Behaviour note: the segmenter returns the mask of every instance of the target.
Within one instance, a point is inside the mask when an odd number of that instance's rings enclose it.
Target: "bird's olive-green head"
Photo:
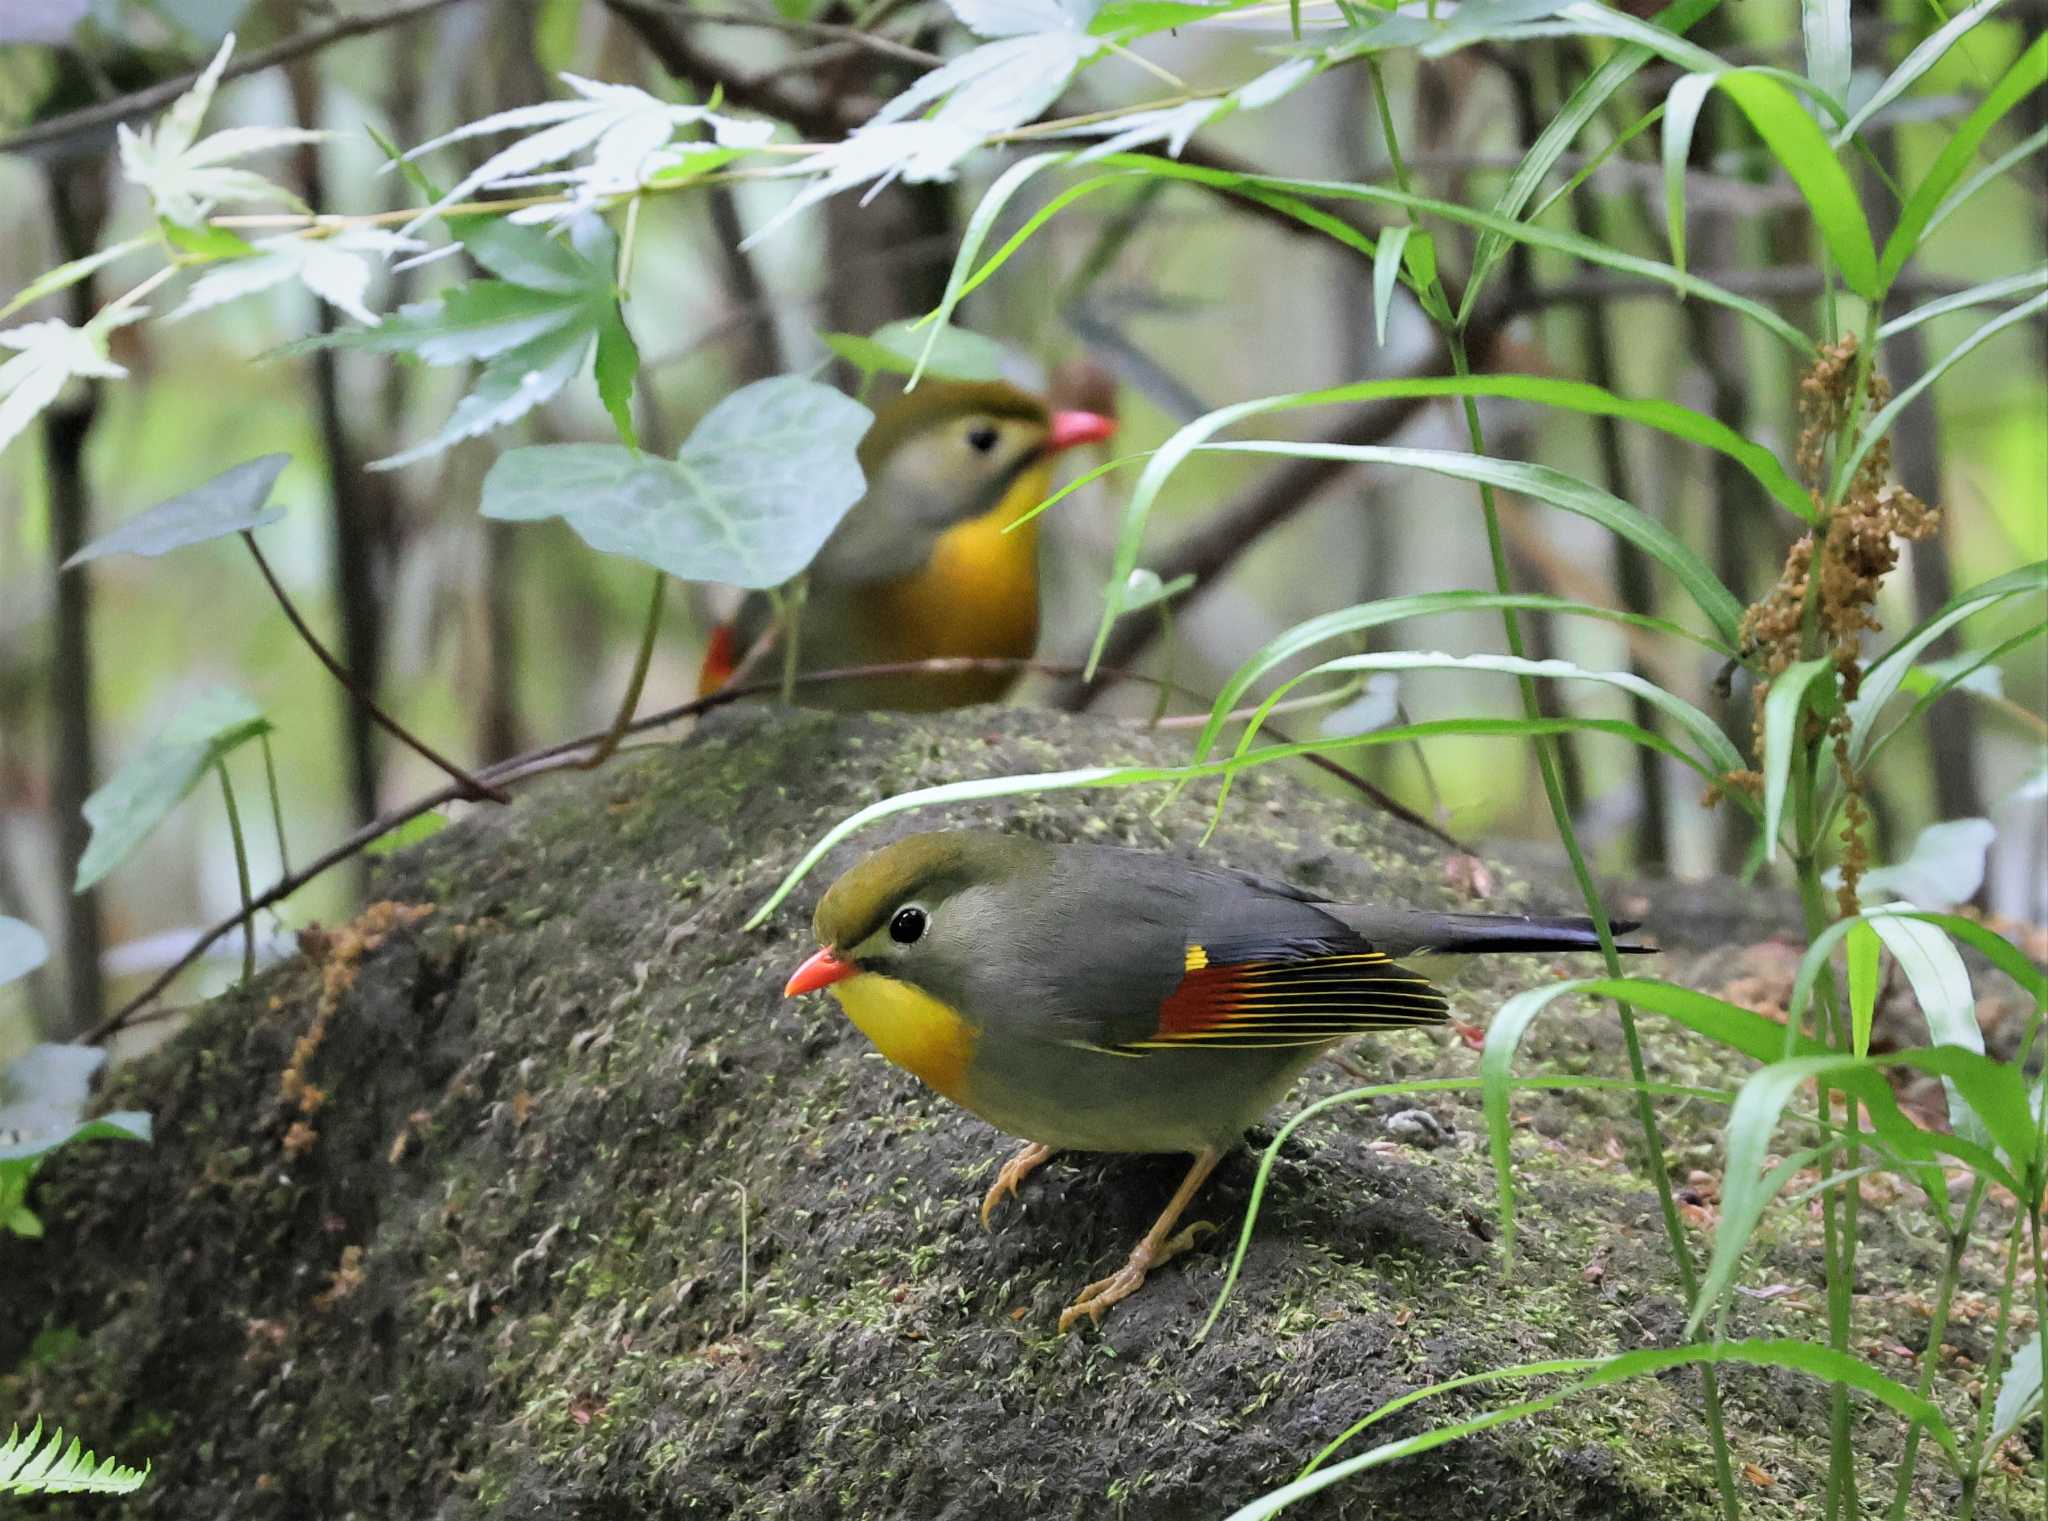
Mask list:
[[[948,528],[990,512],[1021,477],[1067,447],[1108,437],[1115,424],[1092,413],[1052,412],[1043,400],[1004,382],[927,381],[875,404],[875,422],[860,445],[859,456],[869,489],[863,503],[845,518],[812,567],[813,576],[824,583],[869,584],[913,571],[929,556],[932,540]]]
[[[928,987],[945,984],[979,960],[996,953],[1015,927],[1003,924],[1001,906],[1019,895],[1003,889],[1017,887],[1047,859],[1047,847],[1020,837],[966,832],[913,834],[884,848],[840,876],[822,898],[813,918],[816,937],[839,961]]]

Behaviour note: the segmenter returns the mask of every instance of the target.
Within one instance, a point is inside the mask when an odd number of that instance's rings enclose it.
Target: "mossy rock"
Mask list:
[[[932,1521],[1217,1517],[1284,1481],[1349,1422],[1428,1382],[1520,1362],[1668,1343],[1683,1324],[1655,1202],[1632,1158],[1631,1108],[1610,1092],[1528,1093],[1517,1102],[1522,1237],[1504,1262],[1476,1098],[1463,1092],[1337,1108],[1295,1134],[1279,1158],[1241,1280],[1213,1335],[1195,1344],[1254,1180],[1254,1152],[1225,1163],[1195,1211],[1226,1226],[1090,1331],[1056,1334],[1058,1308],[1119,1260],[1174,1186],[1180,1158],[1056,1158],[986,1233],[974,1210],[1007,1141],[879,1060],[828,1001],[781,998],[824,883],[889,828],[844,846],[758,934],[738,927],[812,840],[855,807],[903,788],[982,774],[1183,758],[1174,739],[1104,722],[994,709],[920,719],[746,713],[472,817],[382,867],[378,909],[196,1013],[175,1040],[120,1074],[107,1101],[156,1112],[156,1145],[78,1147],[52,1160],[38,1189],[46,1240],[0,1242],[0,1422],[38,1412],[156,1474],[132,1500],[80,1499],[76,1514],[182,1517],[784,1517]],[[1682,1518],[1715,1514],[1696,1375],[1627,1383],[1366,1474],[1299,1507],[1305,1517]],[[1242,781],[1212,858],[1311,882],[1335,895],[1465,905],[1436,843],[1363,807],[1271,772]],[[1815,1515],[1825,1453],[1826,1390],[1790,1375],[1732,1369],[1723,1380],[1750,1514]],[[1191,793],[1154,818],[1157,790],[1064,793],[953,812],[1047,838],[1096,838],[1193,853],[1211,794]],[[1802,1292],[1738,1305],[1736,1333],[1822,1336],[1810,1243],[1785,1235],[1759,1268]],[[1447,1030],[1363,1041],[1345,1059],[1379,1079],[1473,1075],[1477,1057]],[[1539,1023],[1524,1066],[1621,1074],[1611,1014]],[[1929,1283],[1930,1242],[1873,1221],[1865,1270],[1877,1285]],[[1459,1017],[1482,1022],[1509,988],[1587,968],[1512,957],[1459,991]],[[1657,1077],[1732,1082],[1728,1060],[1660,1026],[1649,1031]],[[1717,1166],[1714,1105],[1666,1105],[1676,1169]],[[1525,1395],[1495,1385],[1408,1408],[1372,1430],[1376,1441]],[[1902,1433],[1886,1411],[1856,1407],[1867,1494],[1886,1486]],[[1915,1514],[1948,1514],[1954,1487],[1929,1462]],[[1348,1083],[1319,1063],[1288,1105]],[[1522,909],[1541,896],[1508,883],[1486,905]]]

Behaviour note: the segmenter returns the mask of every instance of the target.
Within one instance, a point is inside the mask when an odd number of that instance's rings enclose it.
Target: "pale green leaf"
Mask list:
[[[32,281],[0,308],[0,320],[4,320],[26,306],[78,283],[112,262],[150,246],[154,240],[144,235],[123,241],[52,269]]]
[[[1322,643],[1401,621],[1453,612],[1487,612],[1505,608],[1595,619],[1642,628],[1690,642],[1724,655],[1731,653],[1729,647],[1664,620],[1539,593],[1447,591],[1384,599],[1337,610],[1305,621],[1282,632],[1245,660],[1223,684],[1212,706],[1211,716],[1193,750],[1196,760],[1207,759],[1229,718],[1249,691],[1264,675]]]
[[[64,562],[64,569],[113,555],[159,556],[184,547],[263,527],[282,518],[285,510],[268,504],[278,474],[290,463],[291,455],[277,452],[244,461],[195,488],[148,508],[84,547]]]
[[[1838,100],[1846,98],[1853,66],[1849,0],[1800,0],[1801,25],[1808,79],[1817,87]]]
[[[1417,469],[1525,495],[1597,523],[1638,548],[1669,570],[1724,640],[1733,645],[1739,638],[1740,606],[1702,560],[1657,521],[1599,487],[1545,466],[1448,451],[1312,443],[1232,442],[1199,446],[1212,452],[1265,454],[1303,458],[1328,458]]]
[[[2043,1379],[2042,1372],[2043,1335],[2038,1328],[2020,1348],[2007,1368],[1996,1399],[1992,1434],[1984,1449],[1994,1453],[2040,1405]]]
[[[835,353],[869,375],[877,372],[908,375],[918,372],[921,361],[925,372],[943,378],[974,382],[1000,380],[1005,372],[1005,350],[995,339],[947,324],[932,324],[929,335],[919,331],[919,323],[901,320],[890,322],[866,336],[840,333],[823,334],[824,341]]]
[[[260,710],[240,693],[217,687],[191,696],[155,739],[86,800],[83,811],[93,833],[79,863],[73,891],[85,891],[119,865],[215,764],[242,743],[271,729]]]
[[[760,588],[778,587],[805,568],[865,488],[855,448],[873,420],[869,410],[828,387],[792,376],[756,382],[724,399],[697,426],[673,463],[613,445],[551,445],[511,450],[494,464],[482,489],[484,516],[519,522],[562,516],[595,550],[629,556],[684,579]]]
[[[415,446],[367,464],[366,469],[390,471],[441,453],[457,443],[507,425],[552,399],[579,373],[592,356],[598,333],[579,322],[554,328],[521,347],[497,355],[484,368],[476,386],[458,401],[441,430]]]
[[[0,1071],[0,1163],[22,1163],[78,1139],[121,1139],[148,1142],[151,1137],[151,1118],[142,1112],[124,1111],[87,1119],[84,1114],[91,1097],[91,1079],[107,1059],[101,1048],[75,1044],[42,1043],[29,1048]]]
[[[0,915],[0,988],[27,975],[47,961],[47,946],[43,938],[32,926],[21,920]]]

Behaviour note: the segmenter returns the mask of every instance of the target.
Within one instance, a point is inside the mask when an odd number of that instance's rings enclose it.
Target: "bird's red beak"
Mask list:
[[[819,950],[802,963],[785,985],[784,996],[793,996],[817,990],[858,974],[860,969],[854,962],[840,960],[830,947]]]
[[[1052,412],[1047,441],[1047,453],[1056,454],[1079,445],[1104,441],[1113,436],[1117,428],[1117,419],[1096,413],[1082,410],[1060,410]]]

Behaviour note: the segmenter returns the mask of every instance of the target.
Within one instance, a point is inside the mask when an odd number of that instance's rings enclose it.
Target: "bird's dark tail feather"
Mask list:
[[[1598,950],[1599,942],[1591,920],[1581,916],[1513,916],[1470,913],[1440,913],[1355,907],[1346,905],[1319,905],[1389,955],[1448,954]],[[1639,928],[1637,921],[1613,920],[1610,926],[1617,937]],[[1655,947],[1619,943],[1617,950],[1630,954],[1654,954]]]

